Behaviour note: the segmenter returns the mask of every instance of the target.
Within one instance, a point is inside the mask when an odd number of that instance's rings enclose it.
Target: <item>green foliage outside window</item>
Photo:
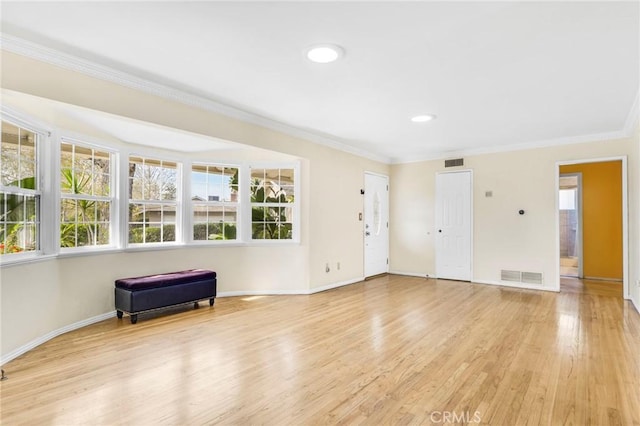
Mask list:
[[[0,192],[0,255],[33,251],[38,250],[38,238],[40,209],[39,207],[40,197],[37,186],[37,144],[38,136],[33,132],[2,120],[1,125],[0,162],[0,184],[7,189]]]
[[[252,220],[252,240],[280,240],[293,238],[293,210],[292,205],[294,201],[293,169],[253,169],[251,186]]]
[[[26,251],[34,251],[37,247],[37,217],[39,197],[27,195],[2,192],[0,196],[0,254],[18,253]],[[21,182],[13,182],[8,186],[14,186],[26,189],[35,189],[35,179],[32,177],[21,179]]]
[[[60,246],[64,248],[87,246],[108,245],[110,241],[110,217],[111,203],[109,199],[110,193],[110,154],[82,146],[63,142],[61,146],[61,161],[60,184],[61,199],[60,222]]]

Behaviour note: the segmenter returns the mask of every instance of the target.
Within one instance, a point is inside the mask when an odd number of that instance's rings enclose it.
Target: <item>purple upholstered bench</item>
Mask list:
[[[198,301],[208,299],[211,307],[214,303],[216,293],[217,281],[216,272],[202,269],[194,269],[185,271],[121,279],[115,280],[115,305],[118,318],[122,318],[125,312],[131,316],[131,323],[136,324],[139,312],[152,310],[187,303],[194,303],[194,307],[198,308]]]

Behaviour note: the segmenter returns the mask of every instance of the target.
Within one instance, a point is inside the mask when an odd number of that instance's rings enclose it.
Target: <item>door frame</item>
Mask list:
[[[389,215],[390,211],[390,180],[389,176],[384,174],[365,170],[363,174],[363,187],[366,194],[366,175],[370,175],[386,179],[388,189],[387,192],[386,215],[387,219],[387,237],[386,252],[388,261],[386,266],[386,270],[383,274],[389,272],[390,268],[390,219]],[[362,215],[363,213],[362,222],[362,238],[363,256],[362,260],[363,272],[363,278],[368,278],[366,274],[367,249],[366,244],[364,224],[365,224],[366,212],[367,205],[366,207],[365,197],[362,197]]]
[[[555,217],[556,271],[555,275],[557,279],[553,290],[560,293],[560,254],[559,221],[559,190],[560,166],[565,165],[570,165],[594,163],[604,162],[621,161],[622,171],[621,181],[622,187],[622,213],[623,273],[623,299],[627,300],[631,299],[629,281],[629,246],[628,201],[628,184],[627,155],[623,156],[604,157],[556,162],[555,171]]]
[[[435,210],[435,206],[438,201],[437,180],[437,176],[440,175],[458,173],[469,173],[470,177],[470,197],[469,201],[470,215],[470,227],[469,234],[470,254],[470,282],[473,282],[474,276],[474,178],[473,169],[459,169],[461,170],[444,171],[436,172],[436,179],[434,180],[435,186],[435,195],[434,212]],[[438,273],[438,245],[436,241],[434,245],[435,275],[435,279],[439,278]],[[438,227],[438,219],[437,214],[434,214],[434,238],[439,238],[435,234]]]
[[[577,197],[576,204],[577,208],[578,232],[577,238],[578,242],[578,276],[581,280],[584,276],[583,265],[583,218],[582,181],[582,172],[577,172],[571,173],[560,174],[559,177],[577,177]],[[558,184],[558,192],[561,188]]]

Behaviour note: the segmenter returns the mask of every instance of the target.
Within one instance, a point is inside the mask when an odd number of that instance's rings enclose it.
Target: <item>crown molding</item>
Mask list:
[[[423,156],[411,156],[395,157],[391,159],[391,164],[403,164],[446,159],[459,157],[470,156],[527,150],[556,146],[569,145],[592,142],[601,142],[627,138],[631,135],[624,130],[609,132],[544,140],[503,146],[498,146],[466,150],[451,151],[435,154]]]
[[[86,75],[166,99],[178,102],[245,122],[257,125],[314,143],[379,162],[389,164],[391,159],[385,156],[376,154],[351,146],[345,141],[335,137],[317,132],[299,128],[239,108],[224,104],[215,100],[144,79],[122,71],[86,60],[51,48],[4,33],[0,33],[0,45],[3,50]]]

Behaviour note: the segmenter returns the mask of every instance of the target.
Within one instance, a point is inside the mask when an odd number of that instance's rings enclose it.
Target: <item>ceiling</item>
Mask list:
[[[640,8],[638,2],[144,2],[3,2],[1,6],[3,33],[244,111],[318,136],[391,161],[407,161],[465,153],[603,138],[623,132],[637,112],[640,60]],[[304,57],[304,48],[317,43],[333,43],[345,48],[345,57],[331,64],[313,64]],[[411,123],[410,117],[420,114],[435,114],[438,119],[425,123]]]

